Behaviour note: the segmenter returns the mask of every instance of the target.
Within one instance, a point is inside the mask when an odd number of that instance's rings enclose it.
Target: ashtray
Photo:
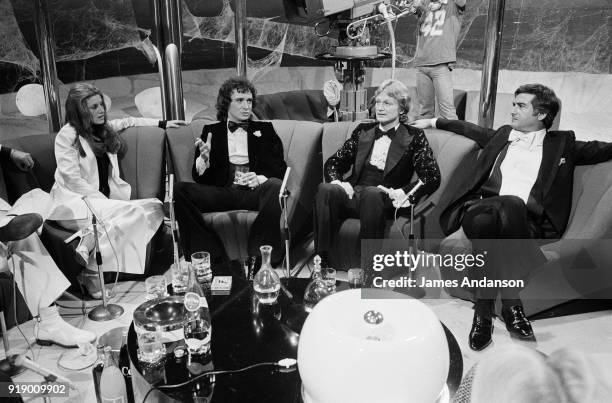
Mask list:
[[[183,296],[170,296],[164,298],[147,301],[136,308],[133,315],[134,326],[137,333],[148,331],[154,331],[160,329],[164,339],[171,341],[179,340],[183,338],[182,332],[184,317],[184,311]],[[169,334],[165,336],[163,333]]]

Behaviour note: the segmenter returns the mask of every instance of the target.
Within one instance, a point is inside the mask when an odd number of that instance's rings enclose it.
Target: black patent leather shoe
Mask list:
[[[487,347],[492,342],[493,324],[493,320],[491,316],[483,315],[475,312],[471,329],[469,335],[469,345],[472,350],[476,351],[480,351]]]
[[[34,213],[29,213],[16,216],[8,223],[0,228],[0,242],[7,242],[20,240],[26,238],[37,230],[42,224],[43,220],[41,215]]]
[[[513,335],[523,339],[533,338],[533,331],[530,322],[526,317],[524,313],[522,305],[516,305],[508,308],[502,308],[502,316],[508,331]]]

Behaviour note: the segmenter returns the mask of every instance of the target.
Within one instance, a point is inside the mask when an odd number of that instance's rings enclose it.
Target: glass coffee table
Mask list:
[[[211,342],[212,362],[210,368],[216,370],[233,370],[264,362],[274,362],[284,358],[296,358],[300,331],[307,316],[302,304],[302,297],[309,279],[292,279],[284,285],[287,292],[281,291],[276,305],[263,305],[258,303],[251,286],[245,279],[234,275],[231,295],[212,295],[208,301],[212,319],[212,338]],[[174,390],[153,390],[147,397],[146,402],[196,401],[201,402],[257,402],[284,403],[301,402],[301,381],[297,368],[287,371],[271,366],[263,366],[239,373],[217,375],[213,384],[206,380]],[[190,376],[186,370],[177,370],[173,354],[173,346],[167,346],[168,353],[165,364],[154,371],[139,364],[137,357],[137,338],[133,323],[128,332],[128,350],[131,363],[132,380],[136,402],[141,403],[150,389],[160,385],[179,383],[188,380]],[[454,395],[460,383],[463,370],[462,354],[456,340],[449,330],[443,325],[449,347],[450,364],[447,385],[450,396]],[[337,291],[348,289],[347,283],[339,282]]]

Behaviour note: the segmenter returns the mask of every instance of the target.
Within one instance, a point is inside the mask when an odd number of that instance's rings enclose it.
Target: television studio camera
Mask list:
[[[366,62],[391,58],[391,78],[395,76],[396,51],[394,29],[392,23],[405,15],[416,14],[431,1],[414,0],[296,0],[284,2],[287,21],[293,23],[314,25],[315,33],[319,36],[337,35],[338,45],[329,51],[315,56],[320,60],[334,61],[337,78],[342,85],[339,96],[339,110],[341,119],[350,121],[367,119],[368,115],[368,102],[366,90],[364,86]],[[381,51],[370,42],[370,34],[385,25],[389,32],[391,53]]]

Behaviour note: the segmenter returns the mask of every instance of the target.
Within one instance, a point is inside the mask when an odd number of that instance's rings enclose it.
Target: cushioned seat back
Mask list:
[[[127,144],[127,152],[120,162],[121,175],[132,187],[131,199],[155,197],[163,199],[164,193],[164,177],[165,173],[164,144],[165,132],[159,128],[145,127],[133,127],[120,132]],[[4,145],[30,153],[36,162],[34,169],[30,172],[23,172],[19,170],[11,163],[3,163],[5,181],[7,186],[8,199],[11,204],[22,194],[34,188],[40,188],[48,193],[54,183],[54,175],[56,167],[54,152],[55,134],[43,134],[26,136],[5,141]]]
[[[49,192],[54,182],[54,174],[56,166],[54,154],[54,146],[55,134],[44,133],[16,138],[4,141],[2,145],[30,153],[35,161],[35,166],[30,172],[24,172],[20,170],[10,161],[3,161],[2,164],[6,186],[8,203],[12,203],[23,194],[34,188],[40,188],[45,191]]]
[[[441,172],[441,182],[438,190],[428,199],[435,204],[439,204],[442,194],[447,187],[452,177],[457,173],[456,170],[463,160],[470,157],[475,160],[477,153],[477,146],[475,142],[463,136],[447,131],[435,129],[426,129],[425,133]]]
[[[322,163],[324,164],[333,154],[337,152],[344,143],[351,135],[360,122],[332,122],[323,124],[323,131],[321,143],[322,145]],[[347,177],[352,173],[352,166],[349,172],[344,176]]]
[[[283,143],[283,148],[286,162],[291,171],[287,186],[290,192],[288,215],[290,219],[290,224],[293,231],[298,231],[304,224],[311,225],[309,214],[312,210],[312,205],[318,185],[322,176],[321,147],[322,125],[315,122],[288,120],[276,120],[272,122]]]
[[[598,165],[579,166],[575,168],[574,177],[572,208],[566,231],[562,238],[571,239],[599,239],[612,237],[612,160]]]
[[[327,103],[322,90],[300,90],[261,95],[257,96],[257,104],[252,112],[261,120],[299,120],[319,122],[327,121]]]
[[[192,176],[192,168],[195,156],[195,148],[194,144],[195,140],[201,136],[202,129],[207,122],[203,120],[194,120],[189,125],[173,129],[168,129],[166,138],[168,146],[169,156],[169,171],[175,175],[175,182],[194,182]]]
[[[131,199],[156,198],[163,200],[165,191],[165,134],[164,130],[153,127],[132,127],[120,132],[127,145],[127,152],[119,162],[120,167],[123,179],[131,185]]]

